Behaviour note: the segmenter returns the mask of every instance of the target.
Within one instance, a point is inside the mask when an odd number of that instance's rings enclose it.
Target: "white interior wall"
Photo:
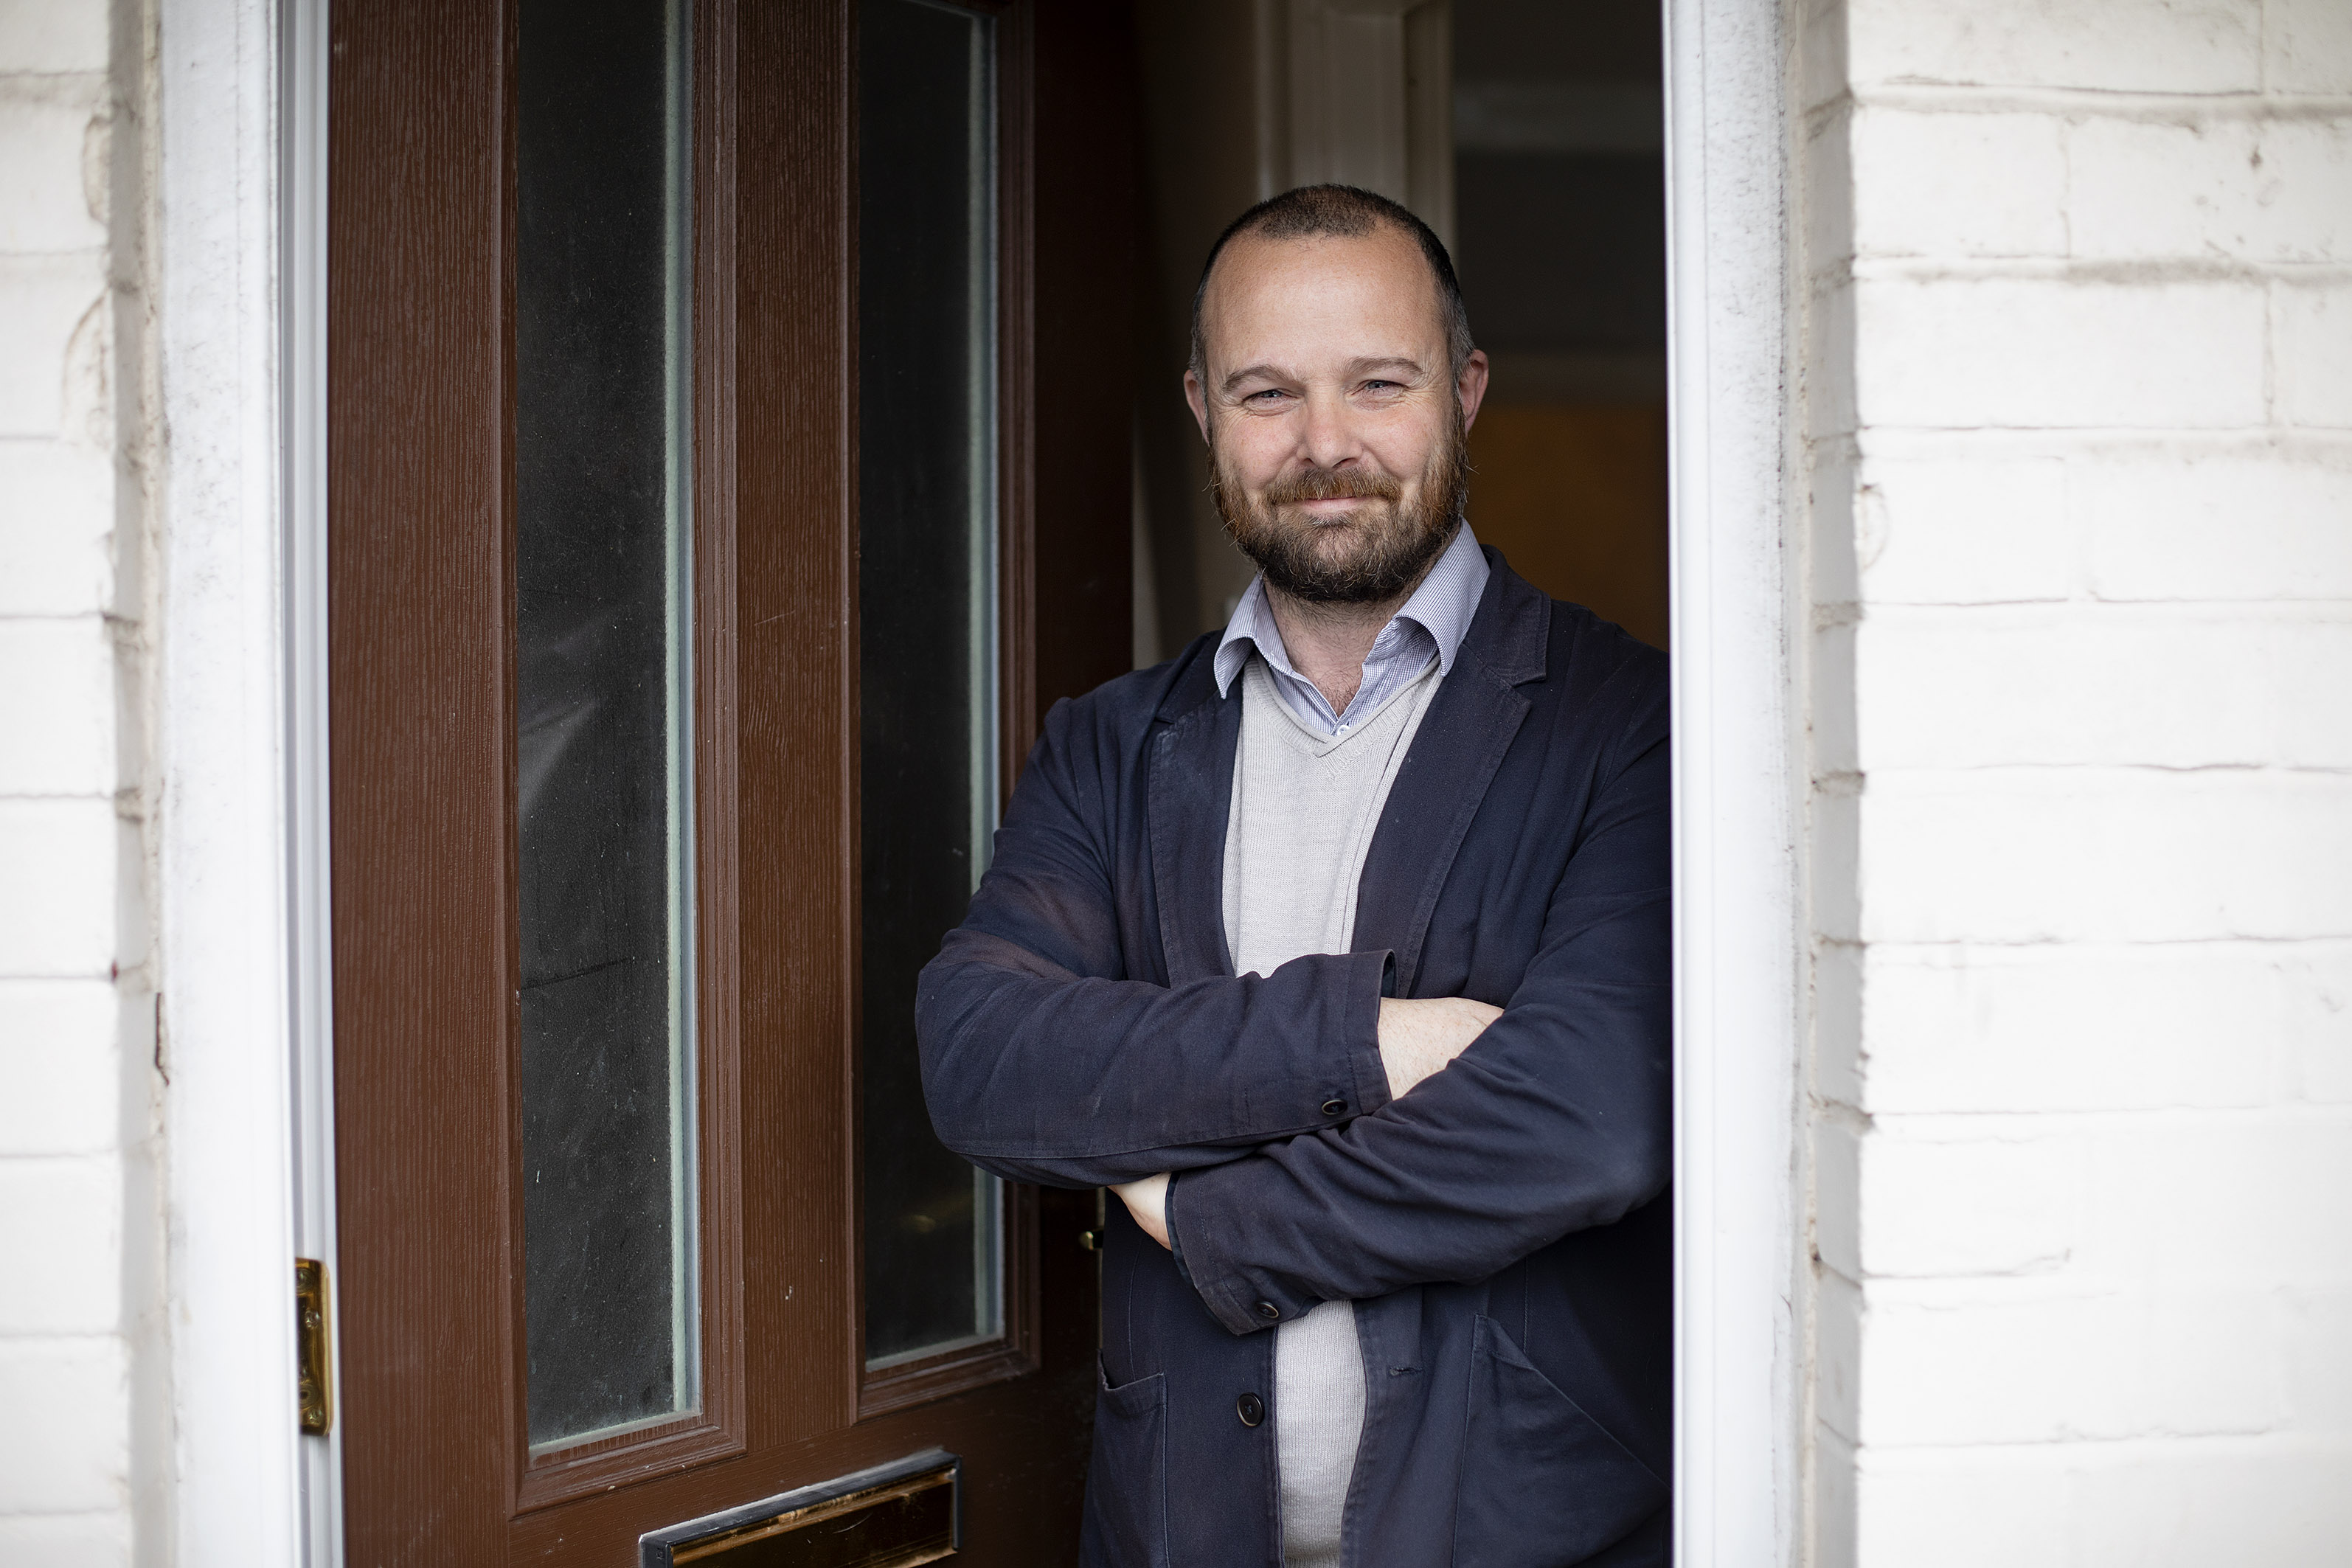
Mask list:
[[[1811,767],[1818,1560],[1894,1567],[2337,1563],[2352,1559],[2352,5],[2326,0],[1809,0],[1799,45],[1806,332],[1801,395],[1811,506]]]

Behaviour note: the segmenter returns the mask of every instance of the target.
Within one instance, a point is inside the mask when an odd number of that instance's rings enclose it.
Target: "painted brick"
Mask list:
[[[2281,954],[2281,973],[2294,997],[2308,1000],[2290,1012],[2284,1037],[2290,1055],[2292,1089],[2297,1099],[2315,1103],[2352,1103],[2352,964],[2338,943],[2309,943]]]
[[[1861,1457],[1855,1479],[1856,1531],[1860,1563],[1916,1568],[2079,1568],[2068,1549],[2063,1526],[2069,1498],[2068,1479],[2041,1450],[2031,1451],[2034,1463],[2019,1463],[2016,1454],[1969,1452],[1924,1454],[1873,1448]]]
[[[117,1036],[121,1006],[114,986],[102,980],[0,981],[0,1155],[90,1153],[115,1148],[121,1117]]]
[[[1812,1551],[1801,1560],[1811,1568],[1852,1568],[1858,1563],[1856,1535],[1856,1450],[1841,1434],[1818,1420],[1811,1428],[1812,1487],[1811,1515]]]
[[[1860,1267],[1869,1278],[2048,1273],[2064,1266],[2074,1253],[2083,1203],[2084,1150],[2078,1140],[2012,1131],[2010,1136],[1970,1137],[1914,1132],[1902,1126],[1882,1123],[1860,1143]]]
[[[1808,363],[1822,368],[1806,380],[1802,410],[1807,432],[1817,438],[1849,434],[1856,428],[1855,380],[1850,369],[1854,364],[1856,290],[1849,281],[1817,279],[1810,288],[1801,321]]]
[[[1859,873],[1861,800],[1851,789],[1816,789],[1810,794],[1807,808],[1812,889],[1811,916],[1815,934],[1831,941],[1853,942],[1862,936]]]
[[[9,500],[0,510],[0,615],[81,615],[105,610],[112,595],[111,536],[114,490],[111,456],[102,448],[42,440],[0,440],[0,494]]]
[[[1832,113],[1809,131],[1801,146],[1801,174],[1806,198],[1801,205],[1804,225],[1804,267],[1817,278],[1853,255],[1855,210],[1853,194],[1853,115],[1850,109]]]
[[[2338,0],[2267,0],[2266,83],[2273,92],[2336,96],[2352,95],[2352,9]]]
[[[2212,1568],[2219,1563],[2333,1565],[2345,1562],[2345,1544],[2352,1539],[2352,1441],[2339,1436],[2321,1440],[2185,1443],[2111,1455],[2086,1454],[2074,1462],[2067,1531],[2073,1562],[2084,1564],[2131,1563],[2136,1568]]]
[[[106,976],[116,954],[116,879],[119,828],[111,799],[92,800],[0,800],[0,974],[14,976]]]
[[[87,398],[68,397],[68,374],[103,374],[100,367],[68,366],[68,348],[85,321],[96,310],[104,293],[103,257],[94,253],[60,256],[0,257],[0,364],[9,368],[0,378],[0,437],[59,435],[69,406],[78,406]]]
[[[2352,1281],[2339,1280],[2325,1287],[2285,1290],[2283,1326],[2291,1426],[2304,1431],[2352,1434]]]
[[[58,0],[8,0],[0,5],[0,72],[49,73],[104,71],[108,64],[108,6],[87,0],[66,4]]]
[[[2136,91],[2206,93],[2254,90],[2261,83],[2262,0],[1853,0],[1847,23],[1848,73],[1853,85],[1932,83],[2078,88]]]
[[[1865,447],[1855,508],[1855,539],[1862,594],[1869,603],[1966,604],[2066,598],[2076,590],[2079,578],[2067,510],[2067,466],[2055,457],[2011,457],[1963,448],[1949,455],[1895,455]]]
[[[1862,1172],[1863,1147],[1870,1135],[1868,1130],[1843,1117],[1830,1116],[1822,1119],[1814,1139],[1812,1173],[1816,1215],[1814,1247],[1821,1263],[1842,1277],[1858,1281],[1864,1275],[1861,1261]]]
[[[1847,91],[1846,27],[1847,0],[1800,0],[1797,29],[1800,41],[1797,88],[1800,110],[1811,111],[1839,98]]]
[[[1873,275],[1856,284],[1856,412],[1863,424],[1956,428],[2229,427],[2258,425],[2264,417],[2263,295],[2260,285],[2239,281],[2137,283],[2048,279],[1941,277],[1927,279]]]
[[[0,1335],[103,1334],[117,1330],[121,1314],[122,1181],[119,1162],[107,1155],[68,1159],[0,1159],[0,1257],[14,1260],[0,1274]]]
[[[1834,1273],[1816,1270],[1814,1376],[1817,1416],[1821,1421],[1851,1443],[1860,1432],[1864,1340],[1868,1328],[1869,1302],[1863,1289],[1853,1281]]]
[[[1853,250],[1863,257],[2056,257],[2067,250],[2067,166],[2061,121],[2044,114],[1922,113],[1868,107],[1854,112],[1852,124]]]
[[[2303,426],[2352,430],[2352,284],[2320,285],[2282,282],[2274,286],[2275,353],[2278,415],[2283,421]]]
[[[2339,1484],[2352,1466],[2352,1445],[2342,1440],[2259,1436],[1864,1453],[1854,1479],[1863,1562],[1910,1568],[2212,1568],[2216,1563],[2330,1565],[2340,1561],[2339,1543],[2352,1537],[2352,1492]]]
[[[2065,154],[2072,173],[2071,228],[2074,252],[2084,258],[2138,258],[2231,257],[2259,261],[2325,261],[2352,256],[2352,123],[2310,121],[2189,120],[2179,122],[2092,118],[2070,127]]]
[[[1853,702],[1856,624],[1839,620],[1818,629],[1814,635],[1811,654],[1811,679],[1817,690],[1810,719],[1812,765],[1816,773],[1852,773],[1857,770],[1856,712]]]
[[[65,1515],[22,1515],[0,1517],[0,1560],[16,1568],[128,1568],[132,1561],[131,1525],[127,1512],[114,1511]]]
[[[1862,935],[1870,942],[1971,942],[2172,941],[2352,934],[2352,779],[2334,775],[2067,769],[1874,775],[1864,798],[1859,829]]]
[[[0,1340],[0,1409],[12,1413],[12,1419],[0,1420],[0,1515],[23,1512],[70,1513],[120,1508],[128,1497],[128,1387],[126,1352],[121,1340],[110,1336],[62,1340]],[[16,1415],[37,1412],[37,1420]]]
[[[2067,506],[2081,537],[2086,586],[2096,596],[2116,600],[2159,599],[2244,600],[2352,597],[2352,443],[2324,439],[2234,442],[2212,447],[2179,443],[2137,450],[2109,449],[2068,459],[2066,472]]]
[[[2305,1280],[2352,1280],[2352,1111],[2330,1108],[2279,1112],[2125,1117],[2077,1126],[2087,1174],[2084,1223],[2074,1254],[2078,1268],[2186,1289],[2200,1285],[2253,1290]]]
[[[2082,1283],[1898,1281],[1872,1284],[1863,1355],[1862,1434],[1865,1446],[2013,1443],[2267,1431],[2283,1423],[2285,1408],[2275,1304],[2267,1293],[2231,1290],[2150,1292]]]
[[[1856,943],[1821,942],[1814,943],[1811,974],[1814,1049],[1811,1062],[1814,1095],[1823,1102],[1867,1109],[1868,1100],[1862,1053],[1864,959],[1872,952]]]
[[[86,174],[86,151],[106,106],[106,84],[103,77],[35,78],[0,76],[0,252],[17,253],[86,250],[104,246],[107,236],[101,215],[94,210]]]
[[[1864,961],[1864,1108],[1874,1114],[2017,1112],[2247,1107],[2283,1102],[2326,1075],[2297,1065],[2304,1056],[2337,1067],[2336,1099],[2352,1098],[2346,1007],[2352,995],[2352,942],[1978,948],[1873,946]]]
[[[113,643],[106,623],[95,616],[66,619],[0,620],[0,732],[9,742],[0,749],[0,795],[111,795],[116,784],[114,748]]]
[[[1855,701],[1863,770],[2014,764],[2140,763],[2176,767],[2241,764],[2352,769],[2352,605],[2279,610],[2212,610],[2137,605],[1874,610],[1857,632]]]
[[[1807,453],[1808,505],[1804,515],[1811,528],[1810,547],[1805,552],[1811,599],[1817,607],[1858,604],[1860,590],[1854,454],[1845,442],[1832,440],[1812,445]]]

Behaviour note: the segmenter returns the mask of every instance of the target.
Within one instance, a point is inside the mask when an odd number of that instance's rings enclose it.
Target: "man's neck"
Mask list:
[[[1361,687],[1364,663],[1378,636],[1419,585],[1419,580],[1393,598],[1372,604],[1324,604],[1297,599],[1265,583],[1265,593],[1291,667],[1320,690],[1335,714],[1344,714]]]

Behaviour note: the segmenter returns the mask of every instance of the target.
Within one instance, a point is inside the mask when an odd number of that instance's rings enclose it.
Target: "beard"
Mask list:
[[[1465,508],[1469,471],[1465,434],[1457,405],[1449,431],[1426,461],[1413,502],[1404,502],[1402,482],[1388,475],[1354,468],[1310,468],[1275,482],[1261,498],[1252,498],[1213,446],[1213,499],[1231,537],[1261,570],[1269,584],[1297,600],[1324,605],[1377,604],[1403,597],[1452,541]],[[1300,509],[1303,502],[1344,498],[1363,500],[1344,521],[1318,521]]]

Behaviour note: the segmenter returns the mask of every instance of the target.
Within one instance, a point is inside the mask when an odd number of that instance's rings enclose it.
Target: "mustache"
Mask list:
[[[1264,494],[1264,504],[1271,510],[1308,501],[1348,499],[1372,499],[1395,503],[1403,494],[1402,482],[1385,474],[1357,468],[1334,469],[1311,468],[1271,483]]]

